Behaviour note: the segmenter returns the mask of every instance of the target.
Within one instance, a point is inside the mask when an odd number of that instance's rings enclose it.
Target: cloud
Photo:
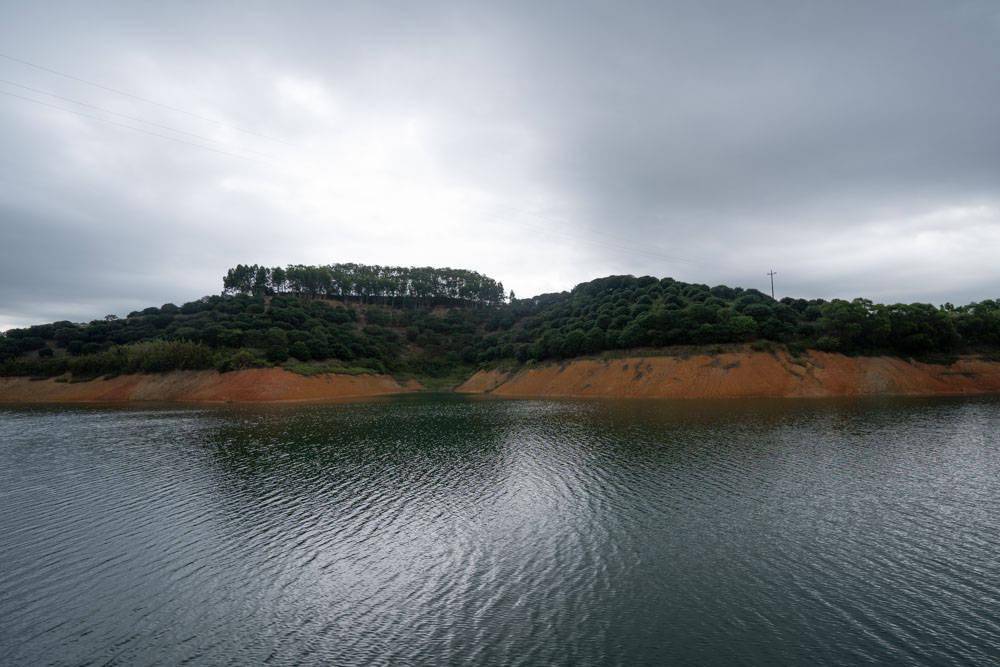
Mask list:
[[[561,289],[612,272],[674,276],[683,280],[765,287],[767,269],[776,269],[781,294],[956,302],[1000,297],[1000,271],[991,257],[1000,239],[1000,139],[993,112],[1000,104],[1000,10],[985,2],[811,5],[796,2],[545,3],[379,5],[298,3],[276,11],[272,4],[12,4],[0,29],[5,54],[100,84],[96,86],[0,57],[0,123],[4,148],[0,161],[0,328],[53,319],[87,319],[219,291],[222,272],[236,262],[362,262],[451,265],[483,270],[523,295]]]

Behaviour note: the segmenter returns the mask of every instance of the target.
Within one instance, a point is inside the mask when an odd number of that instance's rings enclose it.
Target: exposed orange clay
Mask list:
[[[1000,393],[1000,363],[965,356],[952,365],[923,364],[892,357],[853,357],[812,351],[797,360],[782,352],[771,353],[746,350],[726,353],[598,359],[574,359],[563,363],[533,366],[514,372],[478,371],[455,391],[513,397],[710,398],[863,396],[872,395],[967,395]],[[212,371],[180,371],[155,375],[129,375],[83,382],[35,381],[28,378],[0,378],[0,403],[67,403],[149,401],[213,403],[323,401],[381,396],[422,390],[422,385],[413,381],[403,384],[385,375],[321,375],[306,377],[280,369],[255,369],[222,374]]]
[[[414,391],[423,388],[416,382],[401,384],[391,377],[382,375],[335,375],[329,374],[307,377],[280,369],[252,369],[221,374],[214,371],[180,371],[151,375],[124,375],[113,378],[71,383],[51,379],[36,381],[26,378],[0,378],[0,402],[25,403],[123,402],[136,401],[196,402],[203,403],[232,402],[243,403],[270,402],[320,401],[379,396]]]
[[[951,365],[925,364],[892,357],[855,357],[812,351],[796,360],[784,352],[767,353],[746,350],[709,355],[632,357],[612,359],[575,359],[563,363],[529,367],[516,372],[480,371],[455,390],[464,393],[488,393],[499,396],[518,397],[711,398],[866,396],[871,395],[966,395],[1000,393],[1000,363],[965,356]]]

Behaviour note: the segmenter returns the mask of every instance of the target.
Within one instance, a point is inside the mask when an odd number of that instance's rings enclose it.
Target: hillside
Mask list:
[[[428,379],[454,379],[468,376],[481,366],[505,365],[665,346],[747,344],[763,350],[782,345],[795,356],[807,350],[945,360],[967,352],[993,354],[1000,349],[1000,304],[993,300],[963,306],[919,304],[877,304],[867,300],[773,299],[757,290],[685,283],[668,278],[613,276],[579,284],[571,291],[520,299],[506,297],[501,283],[472,271],[340,264],[321,267],[240,265],[226,273],[223,294],[180,305],[169,304],[82,324],[64,321],[8,331],[0,337],[0,375],[93,377],[113,374],[215,369],[221,372],[282,364],[299,372],[384,373]]]
[[[707,354],[686,350],[675,350],[654,356],[635,355],[607,358],[584,358],[555,363],[545,363],[507,370],[500,369],[480,370],[455,389],[461,393],[516,397],[703,398],[800,398],[902,395],[972,395],[1000,393],[1000,362],[964,356],[949,364],[926,364],[897,357],[875,356],[849,357],[841,354],[812,351],[795,357],[783,351],[761,352],[735,347],[724,351]]]

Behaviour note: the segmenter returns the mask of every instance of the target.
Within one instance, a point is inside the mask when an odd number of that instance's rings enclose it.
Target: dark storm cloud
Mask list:
[[[245,157],[219,154],[4,95],[0,102],[4,151],[0,159],[0,327],[37,320],[82,319],[217,291],[219,273],[237,261],[373,261],[462,265],[493,273],[522,294],[563,288],[607,272],[649,273],[705,282],[761,286],[773,264],[785,294],[958,302],[1000,296],[1000,273],[994,258],[1000,238],[1000,8],[993,2],[792,2],[380,4],[179,4],[5,4],[0,35],[4,53],[183,109],[181,113],[0,58],[0,78],[147,121],[141,124],[0,82],[5,91]]]

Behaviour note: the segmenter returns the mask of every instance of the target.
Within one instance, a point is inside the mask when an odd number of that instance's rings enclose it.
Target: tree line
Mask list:
[[[366,303],[433,305],[460,302],[489,306],[496,306],[505,302],[505,291],[502,283],[477,272],[450,268],[384,266],[351,263],[340,263],[320,266],[292,265],[283,268],[241,264],[229,269],[223,281],[224,292],[228,294],[269,295],[289,293],[314,297],[332,297],[344,300],[351,299]]]

